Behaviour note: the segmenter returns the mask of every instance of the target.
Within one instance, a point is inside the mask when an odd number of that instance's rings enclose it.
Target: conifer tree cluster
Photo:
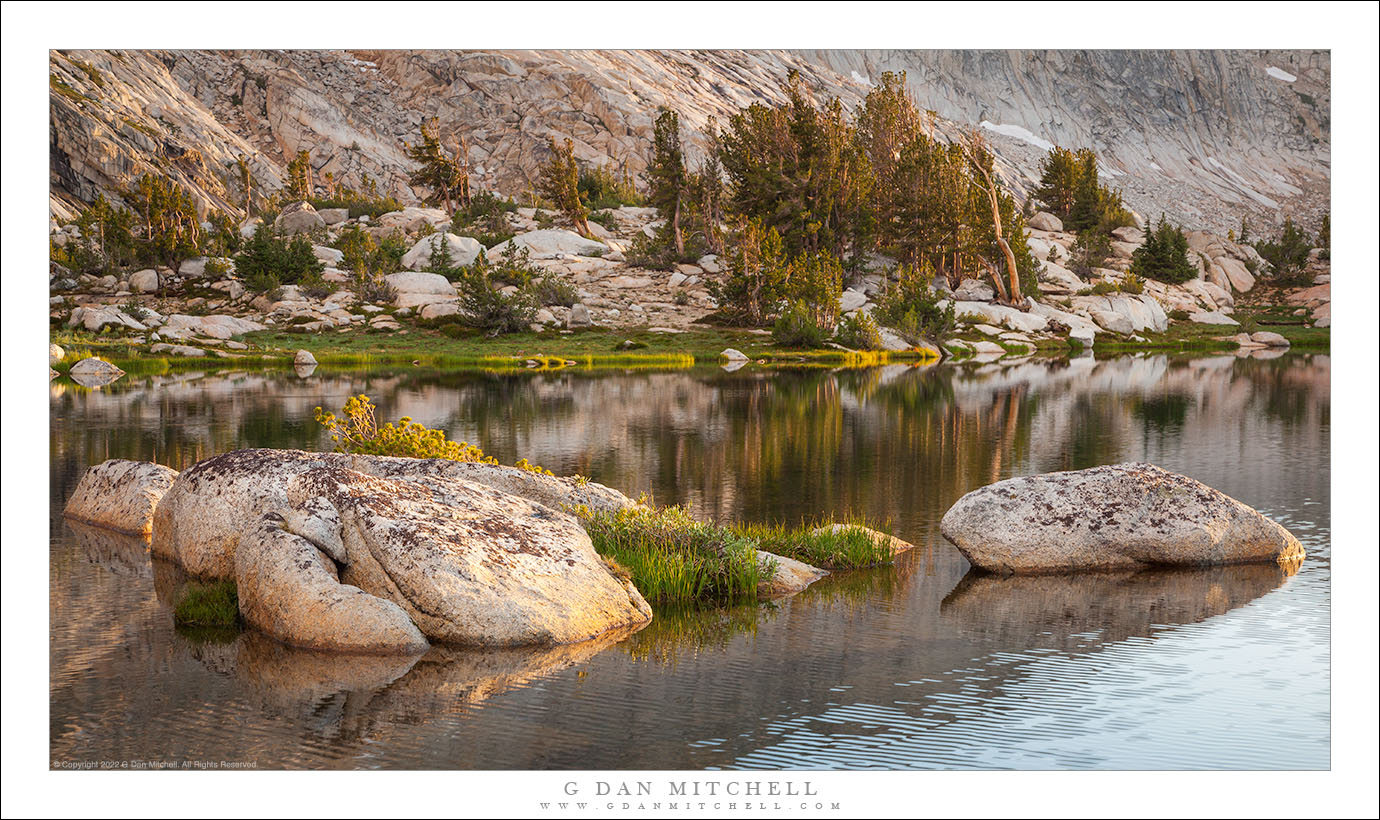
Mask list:
[[[719,160],[717,123],[711,117],[706,136],[710,149],[698,169],[691,170],[685,158],[678,113],[662,106],[655,121],[651,159],[643,176],[648,191],[647,202],[665,217],[659,243],[674,254],[657,254],[653,247],[650,256],[659,256],[661,263],[692,261],[708,253],[718,253],[724,250],[722,224],[724,218],[723,173]],[[640,255],[647,258],[649,249],[642,248]]]
[[[1278,283],[1292,284],[1301,281],[1308,261],[1309,253],[1313,245],[1303,230],[1296,226],[1291,217],[1287,217],[1278,237],[1253,243],[1257,251],[1270,267],[1270,274]],[[1330,220],[1325,222],[1319,237],[1320,244],[1325,239],[1330,241]]]
[[[312,170],[309,151],[301,150],[289,162],[287,168],[286,193],[292,201],[304,201],[312,198],[314,191],[312,180]],[[247,166],[241,172],[247,172]]]
[[[1151,279],[1170,284],[1179,284],[1197,277],[1198,271],[1189,260],[1187,239],[1180,227],[1168,223],[1162,213],[1159,222],[1152,228],[1147,228],[1145,243],[1133,252],[1130,273],[1143,279]]]
[[[1092,149],[1082,148],[1074,151],[1055,145],[1042,162],[1040,183],[1034,195],[1044,203],[1047,209],[1062,220],[1066,229],[1076,233],[1094,229],[1107,234],[1116,228],[1134,224],[1131,216],[1124,206],[1120,192],[1100,183],[1096,154]]]
[[[160,265],[175,267],[183,260],[201,255],[207,248],[209,239],[190,193],[183,187],[163,176],[145,174],[128,189],[119,192],[122,204],[113,203],[100,194],[75,220],[81,231],[80,239],[54,251],[53,260],[81,273],[109,272],[137,265]],[[224,225],[225,219],[213,210],[205,217],[214,225]],[[215,237],[220,238],[225,231],[217,231]]]
[[[1002,299],[1019,305],[1034,290],[1040,265],[1027,250],[1025,221],[1015,201],[998,183],[991,154],[975,133],[950,143],[932,134],[931,118],[918,110],[905,88],[905,74],[886,73],[852,118],[837,100],[822,104],[813,101],[798,75],[791,75],[781,104],[756,103],[731,116],[722,132],[710,132],[708,157],[698,173],[686,173],[675,112],[663,110],[658,118],[648,179],[650,199],[667,221],[666,242],[682,257],[687,250],[687,223],[693,232],[712,238],[726,222],[728,275],[715,294],[726,321],[762,326],[789,308],[794,316],[831,324],[837,321],[837,299],[847,274],[860,268],[867,253],[880,252],[956,285],[964,278],[992,279]]]

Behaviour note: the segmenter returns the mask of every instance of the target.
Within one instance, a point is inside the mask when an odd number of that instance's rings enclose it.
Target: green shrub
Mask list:
[[[1303,279],[1312,245],[1306,234],[1293,223],[1291,218],[1287,217],[1279,235],[1273,239],[1259,241],[1254,244],[1255,249],[1269,265],[1272,279],[1282,284],[1299,284]],[[1330,224],[1327,229],[1330,235]]]
[[[877,324],[868,314],[858,311],[843,318],[839,324],[835,337],[837,342],[845,347],[857,350],[879,350],[883,348],[883,340]]]
[[[618,227],[617,221],[609,210],[602,210],[591,214],[589,218],[590,222],[599,224],[603,228],[612,233],[617,231]]]
[[[529,290],[540,305],[547,306],[557,305],[569,307],[575,304],[579,299],[578,290],[574,285],[562,279],[554,273],[546,272],[531,282]]]
[[[265,224],[260,224],[235,260],[237,273],[244,279],[247,288],[259,292],[271,290],[279,285],[297,284],[304,276],[311,275],[319,277],[325,266],[316,258],[309,240],[300,236],[290,240],[276,237]]]
[[[1086,230],[1078,236],[1071,250],[1069,264],[1069,269],[1080,278],[1086,280],[1091,278],[1095,269],[1104,267],[1112,252],[1110,235],[1099,230]]]
[[[786,347],[812,349],[823,347],[831,335],[830,328],[818,324],[810,309],[801,300],[792,300],[773,325],[772,333],[773,339],[777,344]]]
[[[941,294],[931,287],[932,276],[923,263],[920,270],[908,265],[901,266],[893,279],[889,280],[873,311],[874,319],[914,339],[927,339],[939,341],[951,333],[955,324],[955,308],[952,301],[945,307],[940,308]]]
[[[509,296],[494,287],[487,270],[479,268],[466,271],[457,281],[460,308],[468,325],[483,331],[489,336],[525,331],[534,319],[537,308],[536,300],[526,289],[520,288]]]
[[[655,237],[650,237],[643,233],[635,235],[625,255],[627,263],[631,266],[654,270],[673,270],[676,263],[680,261],[672,243],[663,235],[667,233],[664,228]]]
[[[641,194],[637,191],[631,175],[626,173],[619,174],[605,167],[593,166],[584,166],[579,169],[577,181],[577,190],[581,199],[590,211],[595,211],[625,206],[641,206],[644,200]],[[604,225],[613,231],[615,226]]]
[[[1196,278],[1197,270],[1189,260],[1187,239],[1179,226],[1169,225],[1162,213],[1159,223],[1152,230],[1147,227],[1145,243],[1134,251],[1130,271],[1143,279],[1153,279],[1170,284],[1178,284]]]

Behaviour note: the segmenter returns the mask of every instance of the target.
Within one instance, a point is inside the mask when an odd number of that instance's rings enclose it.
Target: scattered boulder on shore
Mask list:
[[[941,531],[977,568],[1007,574],[1144,568],[1150,566],[1193,566],[1271,561],[1297,561],[1303,557],[1303,547],[1286,529],[1244,504],[1193,479],[1143,462],[1008,479],[970,492],[953,505],[941,520]]]
[[[1061,220],[1053,214],[1041,211],[1033,215],[1027,222],[1028,227],[1037,230],[1049,232],[1063,232],[1063,225]]]
[[[572,305],[569,313],[566,319],[566,328],[572,328],[588,327],[592,325],[592,320],[591,315],[587,306],[578,302]]]
[[[608,252],[609,246],[599,241],[586,238],[572,231],[561,229],[540,229],[519,234],[488,249],[487,254],[488,258],[495,259],[502,255],[511,247],[524,248],[535,258],[549,257],[564,254],[580,256],[597,256]]]
[[[66,354],[63,348],[54,343],[50,343],[49,350],[49,360],[50,368],[64,358]]]
[[[1263,345],[1267,347],[1278,348],[1286,348],[1291,346],[1287,338],[1278,333],[1269,331],[1258,331],[1250,335],[1251,340],[1257,344]]]
[[[148,535],[151,531],[154,511],[163,497],[173,484],[178,472],[168,467],[148,462],[112,459],[91,467],[84,473],[64,510],[64,516],[83,522],[125,533]]]
[[[294,356],[293,362],[294,366],[316,366],[318,363],[314,356],[310,351],[303,349],[299,349]]]

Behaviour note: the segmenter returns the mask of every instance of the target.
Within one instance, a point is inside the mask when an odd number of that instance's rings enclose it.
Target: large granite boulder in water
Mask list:
[[[227,579],[235,577],[234,551],[248,523],[264,512],[286,506],[288,482],[294,477],[317,467],[334,467],[390,479],[427,482],[441,477],[471,481],[552,507],[583,505],[595,510],[617,510],[634,503],[623,494],[602,485],[497,465],[436,459],[421,459],[268,449],[237,450],[201,461],[184,471],[153,514],[153,553],[181,564],[192,575],[206,579]]]
[[[246,622],[278,640],[297,647],[324,651],[381,654],[423,653],[430,645],[403,608],[390,600],[369,593],[356,586],[341,583],[336,560],[307,538],[290,531],[282,514],[270,511],[259,518],[244,534],[236,551],[238,605]]]
[[[1089,570],[1136,569],[1151,566],[1196,566],[1270,561],[1289,562],[1303,558],[1303,547],[1287,530],[1246,505],[1195,480],[1144,462],[1008,479],[968,493],[952,506],[941,521],[941,532],[977,567],[994,572],[1018,574]]]
[[[319,563],[339,565],[339,582],[399,606],[428,638],[444,643],[477,646],[551,645],[583,641],[613,629],[650,621],[651,610],[636,589],[614,577],[594,550],[587,534],[573,515],[469,481],[435,476],[422,480],[390,480],[336,467],[319,467],[298,475],[288,483],[288,510],[276,532],[295,535],[301,551],[313,546],[323,558]],[[242,585],[266,573],[274,577],[298,575],[298,562],[277,557],[283,549],[251,550],[242,542],[236,557],[237,580]],[[246,620],[288,643],[305,645],[294,631],[316,625],[303,622],[271,624],[256,620],[256,608],[245,609]],[[315,586],[330,590],[318,569]],[[287,590],[289,600],[301,600],[299,591]],[[269,567],[258,555],[273,556]]]
[[[169,467],[147,462],[111,459],[91,467],[84,473],[64,510],[64,515],[76,520],[121,532],[145,535],[151,534],[153,513],[163,497],[172,486],[178,473]]]
[[[288,644],[335,651],[407,652],[426,647],[426,639],[459,644],[489,646],[568,643],[650,620],[651,610],[636,590],[610,573],[577,520],[561,508],[579,504],[604,510],[634,503],[608,487],[498,465],[282,450],[242,450],[205,460],[184,471],[155,511],[152,550],[202,578],[234,578],[240,589],[241,612],[249,623]]]

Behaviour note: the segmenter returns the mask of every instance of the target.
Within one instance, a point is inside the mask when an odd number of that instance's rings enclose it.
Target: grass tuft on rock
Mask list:
[[[832,570],[844,570],[875,566],[890,562],[894,556],[887,538],[879,538],[875,529],[870,530],[852,521],[837,527],[833,521],[804,522],[800,525],[739,523],[731,528],[734,532],[757,543],[759,549],[821,568]]]
[[[683,506],[657,508],[641,507],[615,512],[594,512],[582,507],[575,510],[599,554],[619,568],[654,607],[757,602],[759,586],[776,575],[775,561],[759,561],[756,551],[760,550],[830,570],[844,570],[888,564],[893,558],[888,536],[879,537],[877,531],[849,525],[837,526],[831,521],[804,522],[797,526],[743,523],[721,526],[695,519]]]
[[[235,629],[239,623],[239,615],[236,583],[232,581],[221,581],[207,584],[191,583],[185,588],[175,608],[174,616],[175,624],[179,627],[203,629]]]
[[[655,508],[640,507],[614,512],[595,512],[583,507],[575,509],[597,552],[626,570],[637,590],[654,606],[682,604],[756,602],[759,584],[773,576],[776,567],[758,565],[755,542],[731,530],[694,519],[683,506]]]

